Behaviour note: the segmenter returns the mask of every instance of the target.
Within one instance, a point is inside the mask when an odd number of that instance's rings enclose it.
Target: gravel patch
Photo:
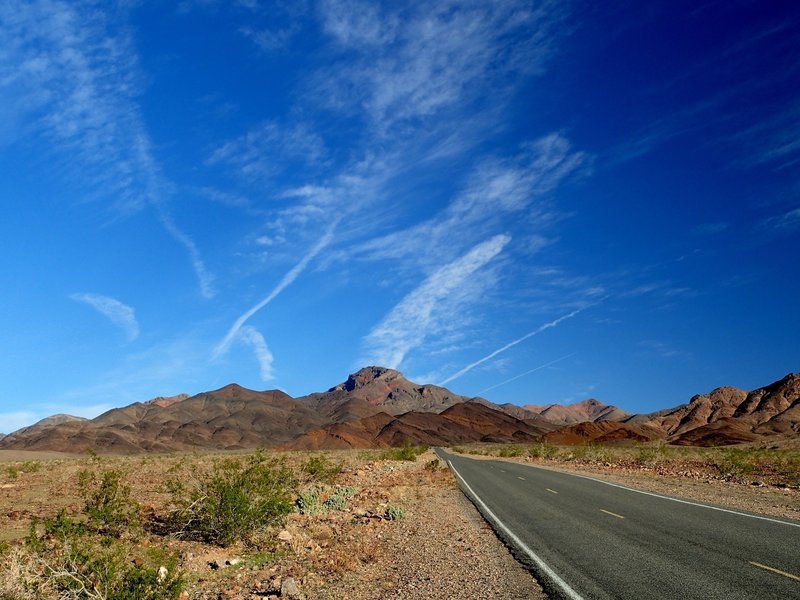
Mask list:
[[[315,591],[314,598],[356,600],[400,600],[457,598],[461,600],[516,599],[543,599],[548,598],[531,574],[515,560],[473,506],[464,496],[447,473],[443,483],[414,487],[408,498],[409,515],[395,527],[383,529],[382,546],[386,552],[382,559],[347,574],[338,581]]]

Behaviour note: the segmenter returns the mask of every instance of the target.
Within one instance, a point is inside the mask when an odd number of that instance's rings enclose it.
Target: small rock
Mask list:
[[[242,559],[238,557],[232,557],[234,558],[227,559],[225,562],[226,565],[235,566],[241,563],[242,563]]]
[[[157,581],[159,582],[163,582],[166,578],[168,574],[168,569],[164,566],[163,565],[158,568],[157,575]]]
[[[298,599],[302,598],[300,590],[295,581],[293,577],[289,577],[282,581],[280,592],[280,598],[291,598]]]
[[[279,540],[288,542],[292,540],[292,534],[287,530],[282,530],[277,536]]]
[[[213,560],[208,562],[208,566],[213,570],[217,570],[221,567],[220,566],[217,560]]]

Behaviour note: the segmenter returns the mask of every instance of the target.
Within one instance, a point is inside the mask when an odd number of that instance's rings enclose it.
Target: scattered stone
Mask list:
[[[168,570],[165,566],[161,566],[158,568],[157,575],[157,581],[159,582],[163,582],[166,578],[168,574]]]
[[[231,566],[235,566],[241,563],[242,563],[242,559],[238,557],[232,557],[234,558],[227,559],[224,564]]]
[[[277,536],[279,540],[287,542],[292,540],[292,534],[287,530],[282,530]]]
[[[293,577],[287,577],[282,583],[280,589],[280,598],[300,599],[302,595],[299,588],[296,583]]]
[[[208,562],[208,566],[213,570],[217,570],[221,567],[220,566],[217,560],[213,560]]]

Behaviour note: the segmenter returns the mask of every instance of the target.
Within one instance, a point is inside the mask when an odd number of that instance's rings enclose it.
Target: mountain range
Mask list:
[[[485,399],[460,396],[442,387],[412,383],[396,370],[372,366],[360,370],[327,391],[294,398],[279,390],[253,391],[232,383],[220,389],[191,396],[160,397],[107,411],[93,420],[58,414],[0,438],[0,449],[82,452],[89,448],[102,453],[170,452],[197,449],[242,449],[263,446],[294,449],[366,448],[414,444],[445,445],[482,441],[527,443],[542,440],[554,443],[625,443],[663,439],[671,444],[710,446],[800,436],[800,374],[791,374],[765,387],[749,392],[730,387],[720,387],[707,394],[694,396],[687,404],[649,414],[632,415],[616,407],[591,399],[566,406],[495,404]]]

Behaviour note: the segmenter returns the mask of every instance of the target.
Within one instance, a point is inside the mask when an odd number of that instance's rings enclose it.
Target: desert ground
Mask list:
[[[426,448],[401,448],[386,450],[306,452],[226,452],[119,457],[12,451],[0,453],[0,532],[3,556],[0,598],[122,598],[149,588],[156,598],[441,598],[545,598],[537,582],[507,551],[458,488],[448,469]],[[639,488],[795,520],[800,519],[800,451],[796,448],[738,448],[716,449],[673,448],[660,445],[627,447],[477,444],[452,450],[481,459],[512,460],[550,468],[579,471]],[[225,483],[227,491],[245,483],[238,476],[254,465],[286,483],[285,488],[270,490],[286,500],[285,510],[261,523],[238,524],[231,535],[223,536],[224,514],[211,527],[191,529],[191,504],[218,511],[226,496],[216,505],[202,503]],[[87,565],[92,551],[107,562]]]

